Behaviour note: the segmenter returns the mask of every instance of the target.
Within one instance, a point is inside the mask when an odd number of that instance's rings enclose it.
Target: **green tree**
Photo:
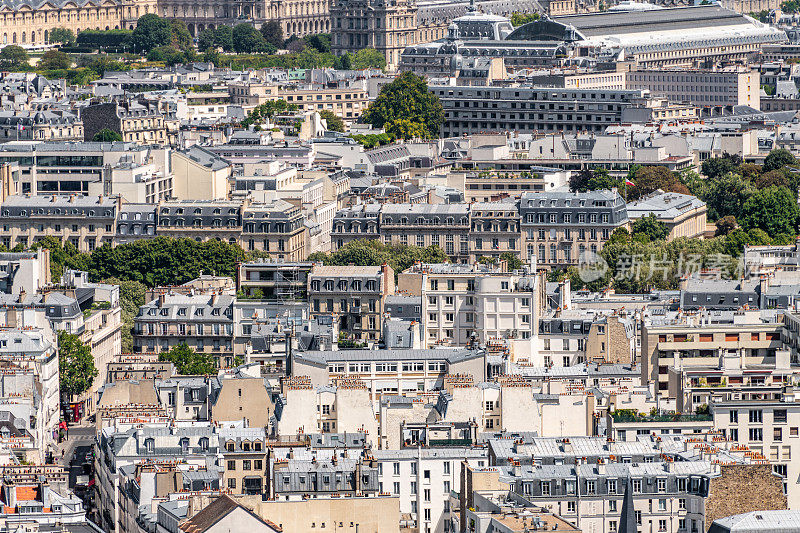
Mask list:
[[[51,30],[48,36],[49,43],[54,44],[59,44],[67,46],[73,45],[76,41],[74,32],[70,29],[59,27]]]
[[[754,179],[760,175],[762,171],[762,167],[758,165],[750,163],[743,163],[738,167],[737,172],[739,174],[744,178],[750,180]]]
[[[404,139],[408,139],[427,138],[427,132],[423,123],[412,120],[408,118],[399,118],[391,121],[384,125],[387,133],[395,138]]]
[[[428,263],[441,263],[448,262],[449,258],[439,246],[432,246],[425,248],[401,245],[387,245],[375,240],[359,240],[350,242],[330,254],[317,252],[309,256],[308,261],[320,261],[327,265],[342,265],[377,266],[387,263],[392,267],[396,274],[406,269],[417,262]]]
[[[606,169],[600,168],[595,169],[586,169],[574,174],[570,178],[570,189],[574,192],[584,192],[598,190],[608,190],[615,187],[621,189],[624,185],[624,181],[619,178],[612,177]]]
[[[518,27],[531,22],[539,20],[540,17],[538,13],[528,13],[514,12],[511,16],[511,22],[514,27]]]
[[[283,47],[284,39],[282,27],[279,21],[275,20],[271,20],[261,26],[260,31],[264,41],[272,45],[276,48]]]
[[[83,47],[87,47],[118,51],[125,50],[131,47],[131,42],[133,31],[124,29],[104,30],[87,30],[82,31],[77,37],[77,44]]]
[[[783,167],[788,165],[793,166],[797,165],[797,161],[790,151],[781,148],[772,150],[765,158],[763,168],[763,172],[768,172],[774,170],[782,169]]]
[[[0,69],[5,70],[16,70],[28,67],[28,62],[29,56],[26,50],[20,46],[16,45],[7,45],[0,50]]]
[[[133,347],[132,331],[134,326],[134,320],[139,311],[140,307],[146,303],[145,298],[146,286],[141,282],[116,278],[103,279],[103,283],[120,286],[119,297],[122,317],[121,346],[122,353],[132,353]]]
[[[783,186],[788,188],[792,188],[789,178],[782,168],[781,170],[772,170],[759,175],[751,180],[755,187],[759,189],[767,188],[773,186]]]
[[[374,69],[379,69],[383,70],[386,66],[386,59],[383,53],[380,52],[373,48],[365,48],[356,52],[353,56],[351,60],[350,68],[355,70]]]
[[[329,53],[331,50],[331,35],[326,33],[321,34],[307,35],[302,40],[305,44],[315,49],[321,53]]]
[[[654,241],[661,241],[666,239],[669,234],[669,230],[664,222],[658,220],[654,213],[650,213],[649,215],[641,217],[632,224],[632,229],[631,234],[634,239],[645,237],[647,242]]]
[[[251,24],[245,23],[240,23],[235,26],[232,31],[233,45],[233,50],[238,53],[251,53],[259,51],[264,46],[264,40],[260,32],[254,28]]]
[[[184,21],[177,19],[171,19],[170,22],[171,40],[170,44],[181,50],[185,50],[191,46],[192,38]]]
[[[504,252],[500,254],[500,259],[506,261],[508,271],[520,270],[523,266],[523,263],[520,258],[516,255],[510,252]]]
[[[795,195],[788,188],[772,186],[766,189],[760,190],[753,194],[745,203],[742,209],[742,215],[740,219],[742,228],[747,230],[757,228],[763,229],[771,238],[781,234],[797,235],[797,225],[800,212]]]
[[[262,104],[257,106],[250,111],[245,119],[241,123],[242,127],[247,128],[252,125],[258,126],[262,122],[278,113],[297,110],[297,106],[294,104],[289,104],[284,100],[270,100]]]
[[[782,13],[796,13],[800,12],[800,0],[787,0],[782,2],[780,6]]]
[[[196,352],[184,343],[174,346],[170,351],[159,354],[159,360],[172,362],[175,366],[176,370],[179,375],[209,375],[216,374],[216,365],[212,356],[202,353]]]
[[[170,19],[162,18],[153,13],[143,15],[138,19],[136,27],[131,36],[131,43],[137,53],[145,54],[151,50],[160,46],[165,46],[171,44],[173,40],[172,27]]]
[[[245,253],[238,245],[216,240],[200,242],[187,238],[177,239],[166,237],[158,237],[151,239],[145,239],[112,247],[107,244],[95,249],[89,257],[88,263],[80,269],[88,271],[92,281],[114,277],[119,279],[139,281],[150,287],[182,284],[199,276],[201,272],[212,273],[223,276],[235,277],[236,263],[245,259]]]
[[[214,49],[216,47],[215,40],[215,29],[207,28],[199,33],[197,40],[197,46],[200,51],[206,51],[210,49]]]
[[[95,142],[112,142],[123,141],[122,137],[119,133],[114,131],[107,128],[103,128],[94,135],[92,140]]]
[[[723,236],[727,235],[737,228],[737,224],[736,219],[733,215],[728,215],[721,218],[716,222],[715,236]]]
[[[689,189],[684,185],[680,181],[673,173],[663,166],[648,166],[646,167],[639,167],[636,173],[633,187],[629,187],[627,191],[628,200],[636,200],[654,192],[659,189],[666,192],[676,192],[685,194],[689,194]]]
[[[99,373],[95,366],[93,357],[88,346],[81,342],[78,336],[62,330],[58,334],[59,376],[60,389],[64,400],[68,401],[71,397],[82,394],[91,387],[94,379]]]
[[[376,100],[372,102],[362,117],[363,121],[376,127],[381,128],[399,119],[404,119],[421,124],[426,138],[438,138],[440,128],[444,121],[444,113],[443,108],[437,96],[429,91],[425,79],[410,72],[405,72],[399,76],[392,82],[384,86]]]
[[[705,160],[702,164],[701,168],[704,175],[712,179],[731,172],[741,165],[742,161],[740,156],[723,153],[722,157],[716,157]]]
[[[233,50],[233,29],[229,26],[223,25],[218,27],[214,31],[214,46],[222,48],[224,52],[229,52]]]
[[[699,197],[707,203],[709,219],[715,220],[732,214],[739,221],[742,207],[747,200],[755,191],[753,185],[736,173],[729,173],[708,181],[707,195]]]
[[[72,66],[72,61],[68,53],[57,50],[49,50],[44,53],[42,57],[37,64],[37,68],[44,70],[51,70],[68,69]]]
[[[326,120],[328,130],[337,132],[344,133],[345,129],[345,125],[343,120],[336,114],[329,110],[323,110],[319,112],[322,119]]]

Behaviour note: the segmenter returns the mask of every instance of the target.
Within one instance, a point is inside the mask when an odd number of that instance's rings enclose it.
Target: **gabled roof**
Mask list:
[[[272,531],[278,533],[282,532],[282,528],[268,520],[263,519],[227,495],[222,495],[209,505],[179,526],[180,530],[189,533],[202,533],[208,531],[221,520],[238,508],[240,508],[264,525],[267,531]]]

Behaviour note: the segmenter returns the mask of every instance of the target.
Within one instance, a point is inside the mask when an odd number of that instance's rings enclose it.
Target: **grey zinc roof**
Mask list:
[[[725,517],[715,520],[709,529],[709,533],[720,533],[725,532],[736,533],[740,532],[745,533],[767,532],[774,533],[800,533],[800,510],[762,510]]]
[[[412,349],[390,350],[349,350],[327,351],[312,351],[295,354],[296,358],[310,363],[323,364],[335,361],[387,361],[422,360],[446,360],[452,363],[471,359],[483,356],[483,352],[475,350],[442,348],[443,349]]]
[[[752,24],[742,15],[718,5],[670,8],[648,11],[602,12],[554,17],[555,21],[575,28],[578,32],[586,37],[603,36],[613,34],[693,29],[699,26],[709,26],[713,27],[743,24]]]

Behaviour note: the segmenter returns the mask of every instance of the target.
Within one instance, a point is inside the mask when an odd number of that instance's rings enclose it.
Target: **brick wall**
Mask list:
[[[733,465],[721,467],[721,476],[711,480],[708,496],[705,503],[706,519],[706,527],[710,527],[714,520],[733,515],[760,510],[787,510],[787,499],[782,490],[782,479],[773,474],[771,465],[765,465]]]

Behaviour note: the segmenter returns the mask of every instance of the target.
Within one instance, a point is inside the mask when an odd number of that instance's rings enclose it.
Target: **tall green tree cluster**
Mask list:
[[[692,194],[706,202],[710,221],[722,221],[723,228],[717,228],[722,235],[738,224],[743,230],[762,229],[772,239],[784,240],[797,234],[800,212],[797,205],[798,187],[800,183],[800,174],[796,169],[798,162],[790,152],[784,149],[775,149],[766,157],[763,166],[744,163],[738,157],[725,155],[705,161],[701,167],[706,179],[687,171],[680,177]]]
[[[430,92],[424,78],[408,71],[399,76],[392,82],[383,87],[377,99],[372,102],[362,117],[363,122],[369,123],[378,128],[385,128],[386,132],[398,138],[410,139],[414,137],[431,138],[436,138],[444,121],[444,113],[443,108],[437,96]]]
[[[172,362],[175,366],[176,370],[179,375],[209,375],[216,374],[216,366],[213,356],[202,353],[198,353],[184,343],[181,343],[168,351],[160,354],[159,360]]]
[[[432,246],[424,248],[414,246],[398,245],[387,245],[375,240],[357,240],[346,244],[336,251],[329,254],[321,252],[315,252],[309,256],[309,261],[319,261],[327,265],[379,266],[385,263],[389,264],[396,273],[403,271],[417,262],[430,263],[439,263],[448,262],[449,258],[439,246]]]
[[[145,239],[112,247],[107,244],[89,253],[78,252],[70,242],[62,244],[60,240],[48,236],[35,244],[34,249],[44,247],[50,250],[52,279],[59,279],[65,268],[87,271],[93,281],[113,278],[123,281],[137,281],[149,287],[181,284],[196,278],[202,273],[234,277],[237,262],[247,259],[246,253],[237,245],[217,240],[201,242],[186,238],[161,237]]]
[[[94,379],[98,374],[90,348],[80,340],[78,336],[61,330],[58,335],[59,375],[61,395],[64,403],[74,396],[80,395],[91,387]]]

